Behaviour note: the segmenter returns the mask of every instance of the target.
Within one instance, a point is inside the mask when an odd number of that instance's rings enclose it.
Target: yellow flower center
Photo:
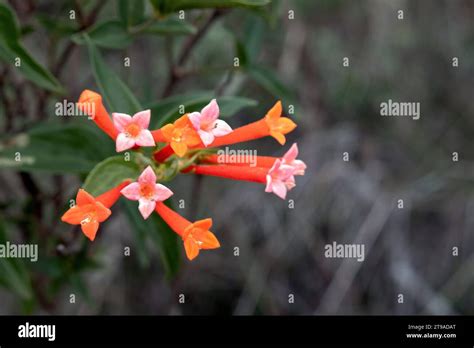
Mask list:
[[[139,134],[141,130],[141,127],[138,125],[134,123],[132,123],[128,125],[125,130],[127,135],[128,135],[131,137],[137,137]]]
[[[173,133],[172,140],[174,142],[182,142],[183,140],[183,134],[184,130],[180,128],[176,129],[175,129]]]
[[[144,184],[140,186],[140,192],[142,196],[146,198],[150,198],[153,196],[155,189],[154,185],[152,184]]]

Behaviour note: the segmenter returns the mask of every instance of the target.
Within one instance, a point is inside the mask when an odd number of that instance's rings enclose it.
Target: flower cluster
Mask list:
[[[141,111],[132,116],[122,113],[113,113],[111,119],[104,106],[100,94],[85,89],[79,98],[78,107],[87,113],[99,128],[115,141],[117,152],[144,147],[154,147],[160,145],[153,155],[152,165],[147,165],[137,178],[127,178],[117,186],[95,198],[83,189],[78,190],[75,204],[62,217],[62,221],[75,225],[80,225],[83,232],[92,242],[95,238],[100,224],[111,216],[111,208],[121,195],[130,200],[139,202],[138,209],[143,218],[147,219],[154,211],[182,238],[187,257],[192,261],[202,249],[214,249],[220,246],[219,241],[211,231],[212,219],[208,218],[194,222],[189,221],[170,208],[163,202],[174,194],[169,188],[157,182],[156,167],[169,164],[175,160],[188,159],[185,166],[178,169],[180,173],[215,176],[264,184],[266,192],[272,192],[282,199],[286,198],[287,192],[295,186],[295,176],[304,175],[306,167],[304,162],[297,159],[298,149],[296,143],[280,158],[265,156],[257,156],[256,166],[251,166],[249,161],[243,160],[239,162],[222,160],[219,156],[206,150],[221,146],[234,144],[269,136],[273,137],[283,146],[286,141],[285,135],[297,127],[291,119],[282,116],[282,102],[277,102],[262,119],[233,130],[225,121],[219,119],[219,107],[215,98],[199,112],[193,112],[182,116],[173,123],[167,124],[159,129],[150,131],[149,128],[151,115],[150,110]]]

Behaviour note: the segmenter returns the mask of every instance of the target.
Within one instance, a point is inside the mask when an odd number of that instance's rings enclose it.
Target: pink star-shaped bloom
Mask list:
[[[265,192],[272,192],[282,199],[286,198],[287,191],[291,190],[295,185],[294,173],[295,169],[291,166],[283,163],[281,159],[277,159],[266,175],[266,185]]]
[[[148,218],[155,208],[156,202],[160,202],[165,200],[172,196],[173,192],[165,186],[156,183],[156,176],[152,168],[148,166],[139,177],[137,182],[133,182],[122,189],[121,192],[125,197],[131,200],[139,201],[139,210],[144,219]]]
[[[306,165],[303,161],[295,159],[298,155],[298,148],[296,143],[294,143],[291,147],[285,154],[282,158],[282,164],[284,164],[293,167],[294,170],[293,175],[304,175],[305,173]]]
[[[214,141],[215,137],[219,137],[223,136],[232,132],[232,128],[224,121],[218,119],[219,115],[219,106],[214,98],[210,103],[203,108],[200,113],[196,112],[190,113],[188,116],[195,129],[198,133],[204,145],[207,146]]]
[[[150,110],[144,110],[146,111],[141,111],[132,116],[121,113],[112,113],[115,128],[117,129],[119,133],[116,139],[116,151],[119,152],[132,148],[136,145],[141,146],[155,146],[155,142],[151,133],[148,129],[150,121]]]

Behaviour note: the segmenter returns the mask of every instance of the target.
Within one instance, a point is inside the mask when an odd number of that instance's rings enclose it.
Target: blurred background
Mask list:
[[[14,0],[0,2],[0,240],[39,245],[39,262],[17,259],[0,259],[0,314],[40,313],[47,314],[301,315],[352,314],[474,314],[474,174],[473,152],[474,2],[466,0],[367,0],[359,1],[327,0],[221,0],[22,1]],[[295,205],[264,192],[262,185],[215,178],[180,175],[167,184],[175,193],[173,199],[176,211],[191,220],[213,217],[213,230],[223,246],[217,250],[203,252],[192,263],[185,258],[182,243],[156,218],[146,222],[137,219],[136,206],[122,202],[113,209],[113,217],[101,225],[96,242],[90,243],[77,228],[59,221],[94,165],[114,154],[114,144],[85,117],[58,117],[55,113],[56,102],[76,101],[83,88],[101,92],[109,111],[127,112],[138,105],[151,108],[155,128],[178,117],[178,106],[184,104],[187,112],[198,110],[216,96],[225,119],[234,127],[257,120],[279,99],[299,127],[289,135],[283,148],[271,137],[233,147],[257,149],[259,155],[282,156],[295,141],[308,168],[288,197]],[[421,103],[421,119],[380,116],[380,103],[389,100]],[[365,260],[324,258],[324,246],[333,242],[365,244]],[[178,208],[179,201],[184,200],[185,208]],[[128,246],[131,256],[123,255]]]

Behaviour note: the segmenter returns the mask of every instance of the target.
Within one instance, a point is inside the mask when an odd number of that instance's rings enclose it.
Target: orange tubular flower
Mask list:
[[[281,101],[278,101],[267,113],[263,119],[235,129],[230,133],[221,137],[216,138],[208,147],[215,147],[243,142],[261,138],[269,135],[273,137],[282,145],[284,145],[286,141],[285,135],[295,129],[297,125],[290,119],[286,117],[281,117],[282,111],[282,106]]]
[[[168,124],[162,127],[161,130],[162,135],[166,142],[169,142],[172,149],[179,157],[183,157],[187,153],[188,148],[196,146],[200,144],[201,142],[199,135],[193,127],[186,113],[172,124]]]
[[[196,165],[188,167],[185,171],[187,173],[192,173],[200,175],[205,175],[221,177],[236,180],[240,180],[261,183],[266,183],[266,177],[268,173],[269,169],[268,168],[254,167],[250,167],[227,165]]]
[[[254,122],[235,129],[228,134],[220,137],[216,137],[214,141],[206,147],[216,147],[254,140],[268,136],[272,136],[282,145],[284,145],[286,141],[285,135],[295,129],[297,125],[290,119],[286,117],[281,117],[282,111],[282,106],[281,101],[278,101],[267,113],[264,118]],[[172,144],[171,149],[169,147],[165,147],[154,155],[155,159],[159,162],[163,162],[176,151]],[[197,144],[193,145],[188,144],[188,147],[203,148],[204,146],[200,140]],[[265,160],[261,159],[266,163],[264,167],[272,167],[268,164],[271,159]],[[162,131],[165,131],[163,126]]]
[[[96,125],[114,140],[117,138],[118,132],[115,127],[108,113],[103,104],[101,95],[95,92],[88,90],[84,90],[81,94],[78,101],[77,105],[80,110],[87,113],[92,120],[96,123]]]
[[[204,162],[211,164],[221,164],[237,166],[246,166],[255,165],[255,167],[270,168],[274,165],[275,161],[279,158],[268,156],[256,156],[256,162],[253,162],[251,159],[247,158],[239,162],[237,161],[223,162],[219,159],[219,155],[214,154],[208,156],[203,159]]]
[[[192,223],[171,209],[162,202],[157,202],[155,210],[170,227],[175,232],[183,239],[186,254],[189,260],[192,260],[197,257],[201,249],[214,249],[220,247],[220,243],[212,232],[208,230],[212,227],[212,219],[209,218]]]
[[[73,225],[81,225],[82,232],[92,241],[94,241],[100,223],[105,221],[112,214],[109,208],[113,206],[120,196],[120,190],[130,183],[130,180],[127,180],[116,187],[106,192],[95,198],[84,190],[79,188],[76,198],[76,204],[67,211],[61,218],[62,221]]]
[[[161,130],[162,129],[158,129],[158,130],[151,131],[153,138],[156,143],[162,142],[166,142],[166,140]]]

